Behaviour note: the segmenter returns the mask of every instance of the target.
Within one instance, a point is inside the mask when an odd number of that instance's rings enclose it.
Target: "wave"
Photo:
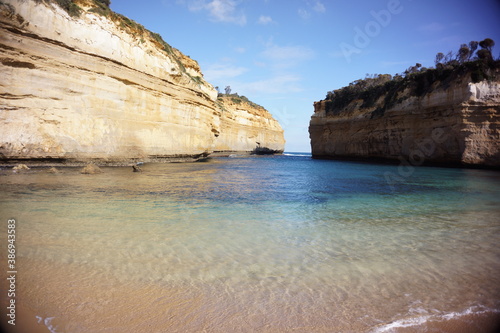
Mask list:
[[[309,153],[296,153],[290,152],[286,152],[282,154],[285,156],[302,157],[310,157],[313,156]]]
[[[43,323],[51,333],[57,333],[56,328],[56,327],[51,324],[52,320],[56,317],[48,317],[44,319],[43,317],[39,316],[35,316],[38,322],[38,324],[42,324]]]
[[[450,322],[455,321],[454,326],[468,326],[472,325],[476,328],[483,326],[488,327],[492,330],[482,331],[485,332],[497,332],[493,330],[499,327],[500,322],[499,321],[500,309],[493,309],[482,306],[473,306],[461,312],[455,312],[440,314],[432,314],[405,318],[394,321],[388,324],[384,324],[373,329],[370,333],[394,333],[398,332],[398,329],[409,328],[419,329],[426,332],[429,331],[426,327],[437,327],[431,331],[434,332],[449,332],[444,328],[440,329],[440,327],[445,327],[449,326]]]
[[[473,326],[477,328],[484,326],[486,330],[480,330],[483,332],[496,332],[495,328],[499,328],[500,321],[500,309],[493,309],[482,306],[473,306],[461,312],[455,312],[440,314],[431,314],[405,318],[394,321],[390,323],[379,326],[370,331],[370,333],[396,333],[400,329],[409,328],[420,329],[417,331],[449,332],[446,327],[450,328],[453,321],[453,327]],[[426,329],[432,326],[432,330]]]

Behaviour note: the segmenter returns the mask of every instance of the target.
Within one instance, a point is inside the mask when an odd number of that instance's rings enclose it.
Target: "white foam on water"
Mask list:
[[[35,316],[36,320],[37,318],[37,323],[40,324],[43,322],[43,323],[51,333],[57,333],[56,327],[51,323],[54,318],[55,320],[55,317],[48,317],[44,319],[43,317],[39,316]]]
[[[419,326],[432,321],[436,322],[453,320],[454,319],[458,319],[465,316],[472,315],[481,315],[495,313],[500,313],[500,309],[493,309],[482,306],[473,306],[461,312],[453,312],[444,314],[432,315],[426,315],[415,317],[408,318],[404,318],[376,328],[369,332],[374,333],[397,332],[397,328],[406,328]],[[411,313],[415,311],[410,310]]]
[[[417,326],[421,325],[428,321],[432,316],[420,316],[422,317],[407,318],[395,321],[380,327],[378,327],[372,331],[370,332],[372,333],[395,332],[394,330],[398,328],[405,328]]]
[[[476,315],[500,313],[500,309],[493,309],[482,306],[473,306],[460,313],[454,312],[443,315],[442,318],[446,320],[450,320],[458,318],[469,315]]]
[[[301,157],[311,157],[311,154],[303,153],[283,153],[284,156],[288,156]]]

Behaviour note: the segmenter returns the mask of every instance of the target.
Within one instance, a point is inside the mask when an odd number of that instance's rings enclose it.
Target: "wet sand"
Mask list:
[[[499,313],[479,313],[454,316],[450,319],[438,320],[434,318],[417,325],[408,325],[412,322],[379,325],[373,325],[357,320],[348,313],[343,313],[339,320],[328,321],[313,307],[306,309],[287,306],[286,298],[301,296],[281,294],[281,298],[261,299],[257,298],[241,299],[234,297],[221,287],[186,284],[173,286],[130,281],[80,265],[33,262],[24,258],[20,263],[26,272],[19,277],[19,288],[16,327],[6,327],[8,333],[29,333],[128,332],[280,332],[387,332],[407,333],[428,332],[457,333],[495,333],[500,319]],[[2,307],[6,304],[3,298]]]
[[[37,319],[35,313],[24,306],[20,305],[16,309],[16,324],[15,326],[8,324],[4,322],[0,326],[2,332],[11,333],[51,333],[43,321]]]
[[[463,315],[463,317],[452,319],[442,322],[429,322],[419,328],[428,332],[460,333],[472,333],[476,332],[487,333],[495,333],[500,332],[500,313],[491,313]],[[405,331],[400,332],[404,333]]]

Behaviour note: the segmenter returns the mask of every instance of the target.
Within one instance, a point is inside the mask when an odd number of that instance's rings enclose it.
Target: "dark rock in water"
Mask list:
[[[269,155],[278,154],[282,152],[283,151],[278,150],[274,150],[266,147],[262,147],[258,146],[250,153],[253,155]]]
[[[88,164],[88,165],[84,167],[81,171],[82,174],[95,174],[102,173],[102,171],[99,167],[94,164]]]
[[[210,153],[206,152],[202,152],[204,153],[198,154],[193,156],[194,160],[199,162],[203,162],[207,161],[210,157]]]
[[[132,168],[133,168],[133,172],[142,172],[142,169],[139,167],[135,165],[133,165]]]

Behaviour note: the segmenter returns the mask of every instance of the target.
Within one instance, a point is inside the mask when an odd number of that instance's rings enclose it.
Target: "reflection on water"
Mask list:
[[[60,174],[50,174],[41,169],[15,175],[8,170],[0,171],[0,208],[3,220],[14,216],[18,221],[19,265],[22,303],[41,318],[49,318],[55,332],[146,332],[245,331],[362,332],[379,329],[385,324],[413,318],[438,318],[470,310],[494,312],[500,310],[500,220],[500,176],[492,171],[421,168],[393,190],[385,181],[384,173],[398,167],[391,166],[312,160],[302,156],[215,158],[206,163],[143,165],[144,173],[134,173],[128,168],[105,168],[103,174],[83,175],[76,169],[64,169]],[[2,263],[7,259],[2,251]]]

